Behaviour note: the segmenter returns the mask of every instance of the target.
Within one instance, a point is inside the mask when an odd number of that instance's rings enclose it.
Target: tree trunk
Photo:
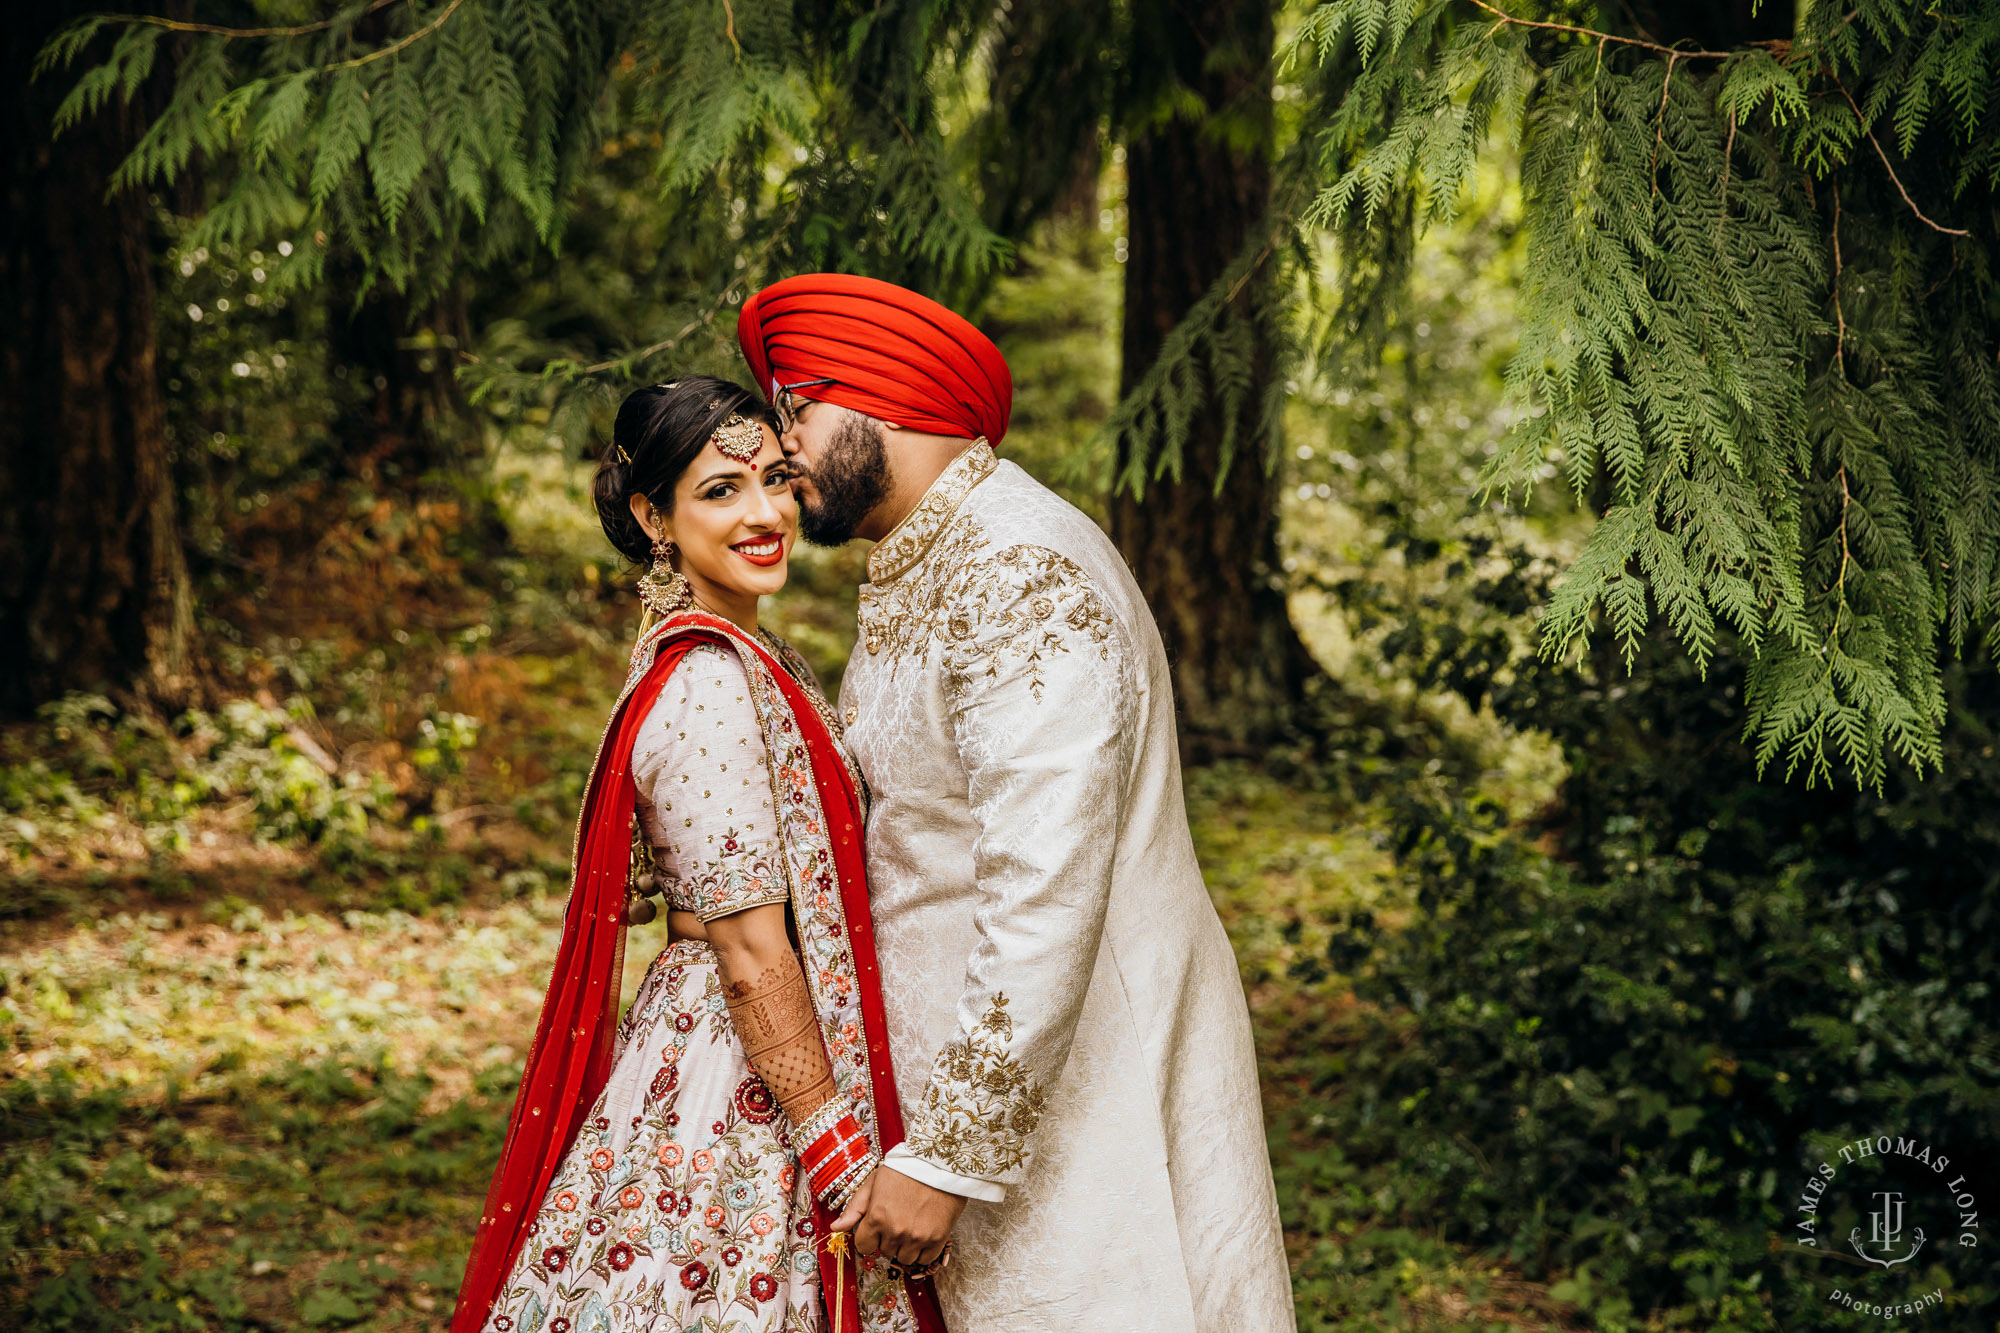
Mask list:
[[[147,199],[137,190],[105,195],[110,176],[136,138],[140,116],[118,98],[53,144],[50,119],[68,85],[61,73],[33,82],[31,64],[44,39],[88,5],[38,0],[21,8],[4,58],[4,221],[0,221],[0,307],[9,323],[0,352],[0,513],[0,707],[17,711],[69,690],[135,687],[164,702],[179,702],[191,688],[192,597],[180,536],[154,344],[153,248]]]
[[[1156,478],[1139,499],[1122,490],[1110,503],[1111,530],[1156,615],[1172,665],[1184,744],[1196,761],[1227,753],[1253,753],[1284,730],[1306,680],[1318,671],[1291,624],[1278,555],[1277,479],[1264,465],[1258,421],[1273,366],[1269,347],[1259,342],[1254,355],[1255,375],[1237,426],[1238,455],[1224,476],[1222,408],[1212,402],[1189,432],[1180,478]],[[1132,69],[1158,82],[1191,90],[1206,114],[1145,118],[1127,145],[1129,255],[1125,266],[1121,393],[1130,391],[1149,369],[1169,332],[1242,252],[1270,202],[1273,120],[1268,62],[1274,40],[1272,0],[1224,0],[1203,6],[1152,2],[1134,12]],[[1247,309],[1260,296],[1253,281],[1237,298]],[[1149,90],[1144,102],[1164,106],[1168,93]]]
[[[455,292],[448,292],[419,317],[408,297],[380,285],[356,302],[361,276],[357,262],[342,271],[338,267],[330,290],[329,353],[335,373],[361,386],[359,406],[336,422],[347,467],[366,481],[412,479],[426,474],[459,470],[464,464],[464,400],[454,374],[457,352],[467,344],[465,308]]]

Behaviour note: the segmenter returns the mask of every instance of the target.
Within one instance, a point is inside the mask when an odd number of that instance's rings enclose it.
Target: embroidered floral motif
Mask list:
[[[566,1157],[488,1326],[495,1333],[572,1325],[581,1330],[646,1325],[669,1310],[680,1317],[673,1327],[700,1325],[734,1333],[818,1333],[822,1329],[813,1242],[773,1219],[809,1217],[810,1197],[799,1185],[778,1112],[763,1084],[747,1066],[726,1013],[709,1004],[720,992],[720,978],[707,945],[680,941],[657,958],[620,1028],[618,1060],[636,1057],[669,1072],[690,1058],[729,1061],[743,1073],[732,1089],[704,1084],[698,1104],[675,1106],[689,1095],[669,1080],[664,1097],[649,1094],[638,1104],[629,1135],[613,1136],[606,1115],[593,1116]],[[710,1130],[690,1142],[679,1111]]]
[[[959,583],[974,563],[987,538],[983,527],[968,514],[955,521],[931,546],[929,557],[892,580],[866,586],[862,589],[858,611],[859,628],[866,651],[872,655],[888,653],[892,675],[904,659],[921,656],[932,640],[940,635],[947,608],[956,598]]]
[[[947,527],[970,492],[998,467],[992,448],[982,439],[973,442],[939,477],[916,507],[871,551],[868,561],[869,582],[878,584],[892,580],[922,557]]]
[[[672,1140],[637,1146],[649,1134],[688,1138],[675,1104],[698,1079],[663,1079],[665,1097],[646,1105],[633,1136],[638,1159],[655,1172],[657,1215],[640,1237],[623,1236],[636,1250],[630,1274],[619,1274],[621,1298],[611,1308],[641,1326],[664,1304],[687,1310],[703,1305],[702,1325],[732,1333],[780,1322],[785,1333],[819,1333],[818,1308],[778,1298],[768,1307],[751,1283],[760,1272],[796,1293],[818,1278],[812,1250],[817,1232],[808,1215],[786,1224],[772,1220],[797,1210],[774,1207],[769,1196],[736,1210],[717,1177],[732,1168],[726,1141],[686,1153]],[[771,870],[790,893],[801,954],[830,1056],[838,1094],[850,1100],[871,1138],[876,1133],[854,958],[848,940],[828,822],[811,777],[811,758],[796,718],[765,660],[734,627],[704,614],[687,612],[652,627],[635,644],[626,692],[636,685],[663,645],[678,634],[696,632],[735,640],[767,755],[778,836]],[[676,1069],[701,1028],[708,1030],[708,1047],[734,1040],[719,987],[712,983],[700,997],[677,994],[671,1003],[644,988],[621,1026],[621,1041],[654,1024],[674,1030],[661,1062]],[[915,1320],[901,1284],[882,1265],[861,1265],[861,1329],[855,1333],[915,1333]],[[756,1125],[733,1106],[733,1083],[722,1090],[732,1103],[724,1117],[730,1133],[774,1134],[781,1155],[758,1161],[776,1168],[776,1187],[788,1196],[802,1189],[782,1113],[768,1126]],[[823,718],[830,713],[803,663],[789,649],[774,654]],[[715,1231],[703,1231],[709,1209],[718,1212],[729,1242],[741,1247],[743,1263],[733,1268],[721,1262]],[[567,1177],[605,1131],[585,1132],[566,1159],[558,1185],[574,1185]],[[594,1290],[578,1318],[578,1329],[593,1327],[590,1308],[605,1309]],[[531,1290],[511,1316],[539,1307],[540,1297]],[[843,746],[841,756],[859,786],[859,775]],[[669,1247],[638,1253],[640,1242]],[[768,1257],[769,1246],[783,1244],[783,1254]],[[552,1240],[536,1237],[534,1255]],[[517,1286],[502,1303],[511,1304],[520,1294]],[[582,1232],[571,1214],[571,1237]]]
[[[1044,686],[1044,668],[1053,657],[1070,652],[1073,646],[1108,660],[1115,621],[1085,572],[1067,557],[1041,546],[1018,544],[966,569],[945,626],[950,641],[944,661],[946,691],[956,698],[975,676],[994,677],[1008,662],[1023,662],[1031,696],[1040,703]]]
[[[739,912],[754,906],[788,901],[789,891],[781,869],[766,857],[774,849],[763,843],[743,843],[733,826],[727,832],[721,855],[684,866],[681,878],[668,884],[666,896],[671,907],[692,912],[705,921]]]
[[[1013,1031],[1005,994],[995,994],[972,1033],[946,1044],[938,1056],[908,1139],[913,1152],[958,1174],[983,1178],[997,1177],[1024,1164],[1027,1157],[1025,1143],[1045,1113],[1045,1092],[1027,1065],[1009,1052]]]
[[[1042,700],[1045,667],[1055,657],[1079,648],[1108,659],[1115,621],[1087,574],[1070,559],[1045,547],[1023,543],[981,558],[987,534],[979,523],[967,514],[936,542],[930,558],[891,583],[866,590],[860,606],[861,629],[868,652],[890,654],[891,675],[907,659],[922,658],[934,641],[944,646],[944,685],[954,698],[977,676],[993,677],[1009,662],[1024,663],[1032,698]]]

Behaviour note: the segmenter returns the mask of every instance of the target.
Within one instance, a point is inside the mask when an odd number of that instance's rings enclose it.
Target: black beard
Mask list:
[[[886,498],[891,479],[883,430],[877,421],[849,412],[834,431],[817,464],[805,472],[816,495],[816,503],[800,502],[800,530],[807,540],[819,546],[839,546],[852,539],[859,524]]]

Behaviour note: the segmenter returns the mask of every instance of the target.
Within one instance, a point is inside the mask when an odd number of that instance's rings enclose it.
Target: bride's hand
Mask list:
[[[842,1213],[831,1225],[832,1232],[851,1232],[861,1221],[867,1212],[875,1178],[875,1172],[871,1171],[850,1200]]]

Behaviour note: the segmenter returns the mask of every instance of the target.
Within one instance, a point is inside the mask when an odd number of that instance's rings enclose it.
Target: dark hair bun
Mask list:
[[[758,394],[739,385],[708,375],[694,375],[637,390],[626,396],[615,419],[612,446],[604,453],[593,481],[593,498],[608,541],[633,563],[649,562],[652,543],[631,512],[631,496],[645,494],[660,511],[671,514],[674,490],[680,478],[725,419],[733,413],[776,427],[775,414]]]
[[[646,563],[650,558],[651,542],[633,514],[629,502],[631,469],[622,462],[614,446],[601,460],[593,481],[593,497],[603,529],[612,546],[634,563]]]

